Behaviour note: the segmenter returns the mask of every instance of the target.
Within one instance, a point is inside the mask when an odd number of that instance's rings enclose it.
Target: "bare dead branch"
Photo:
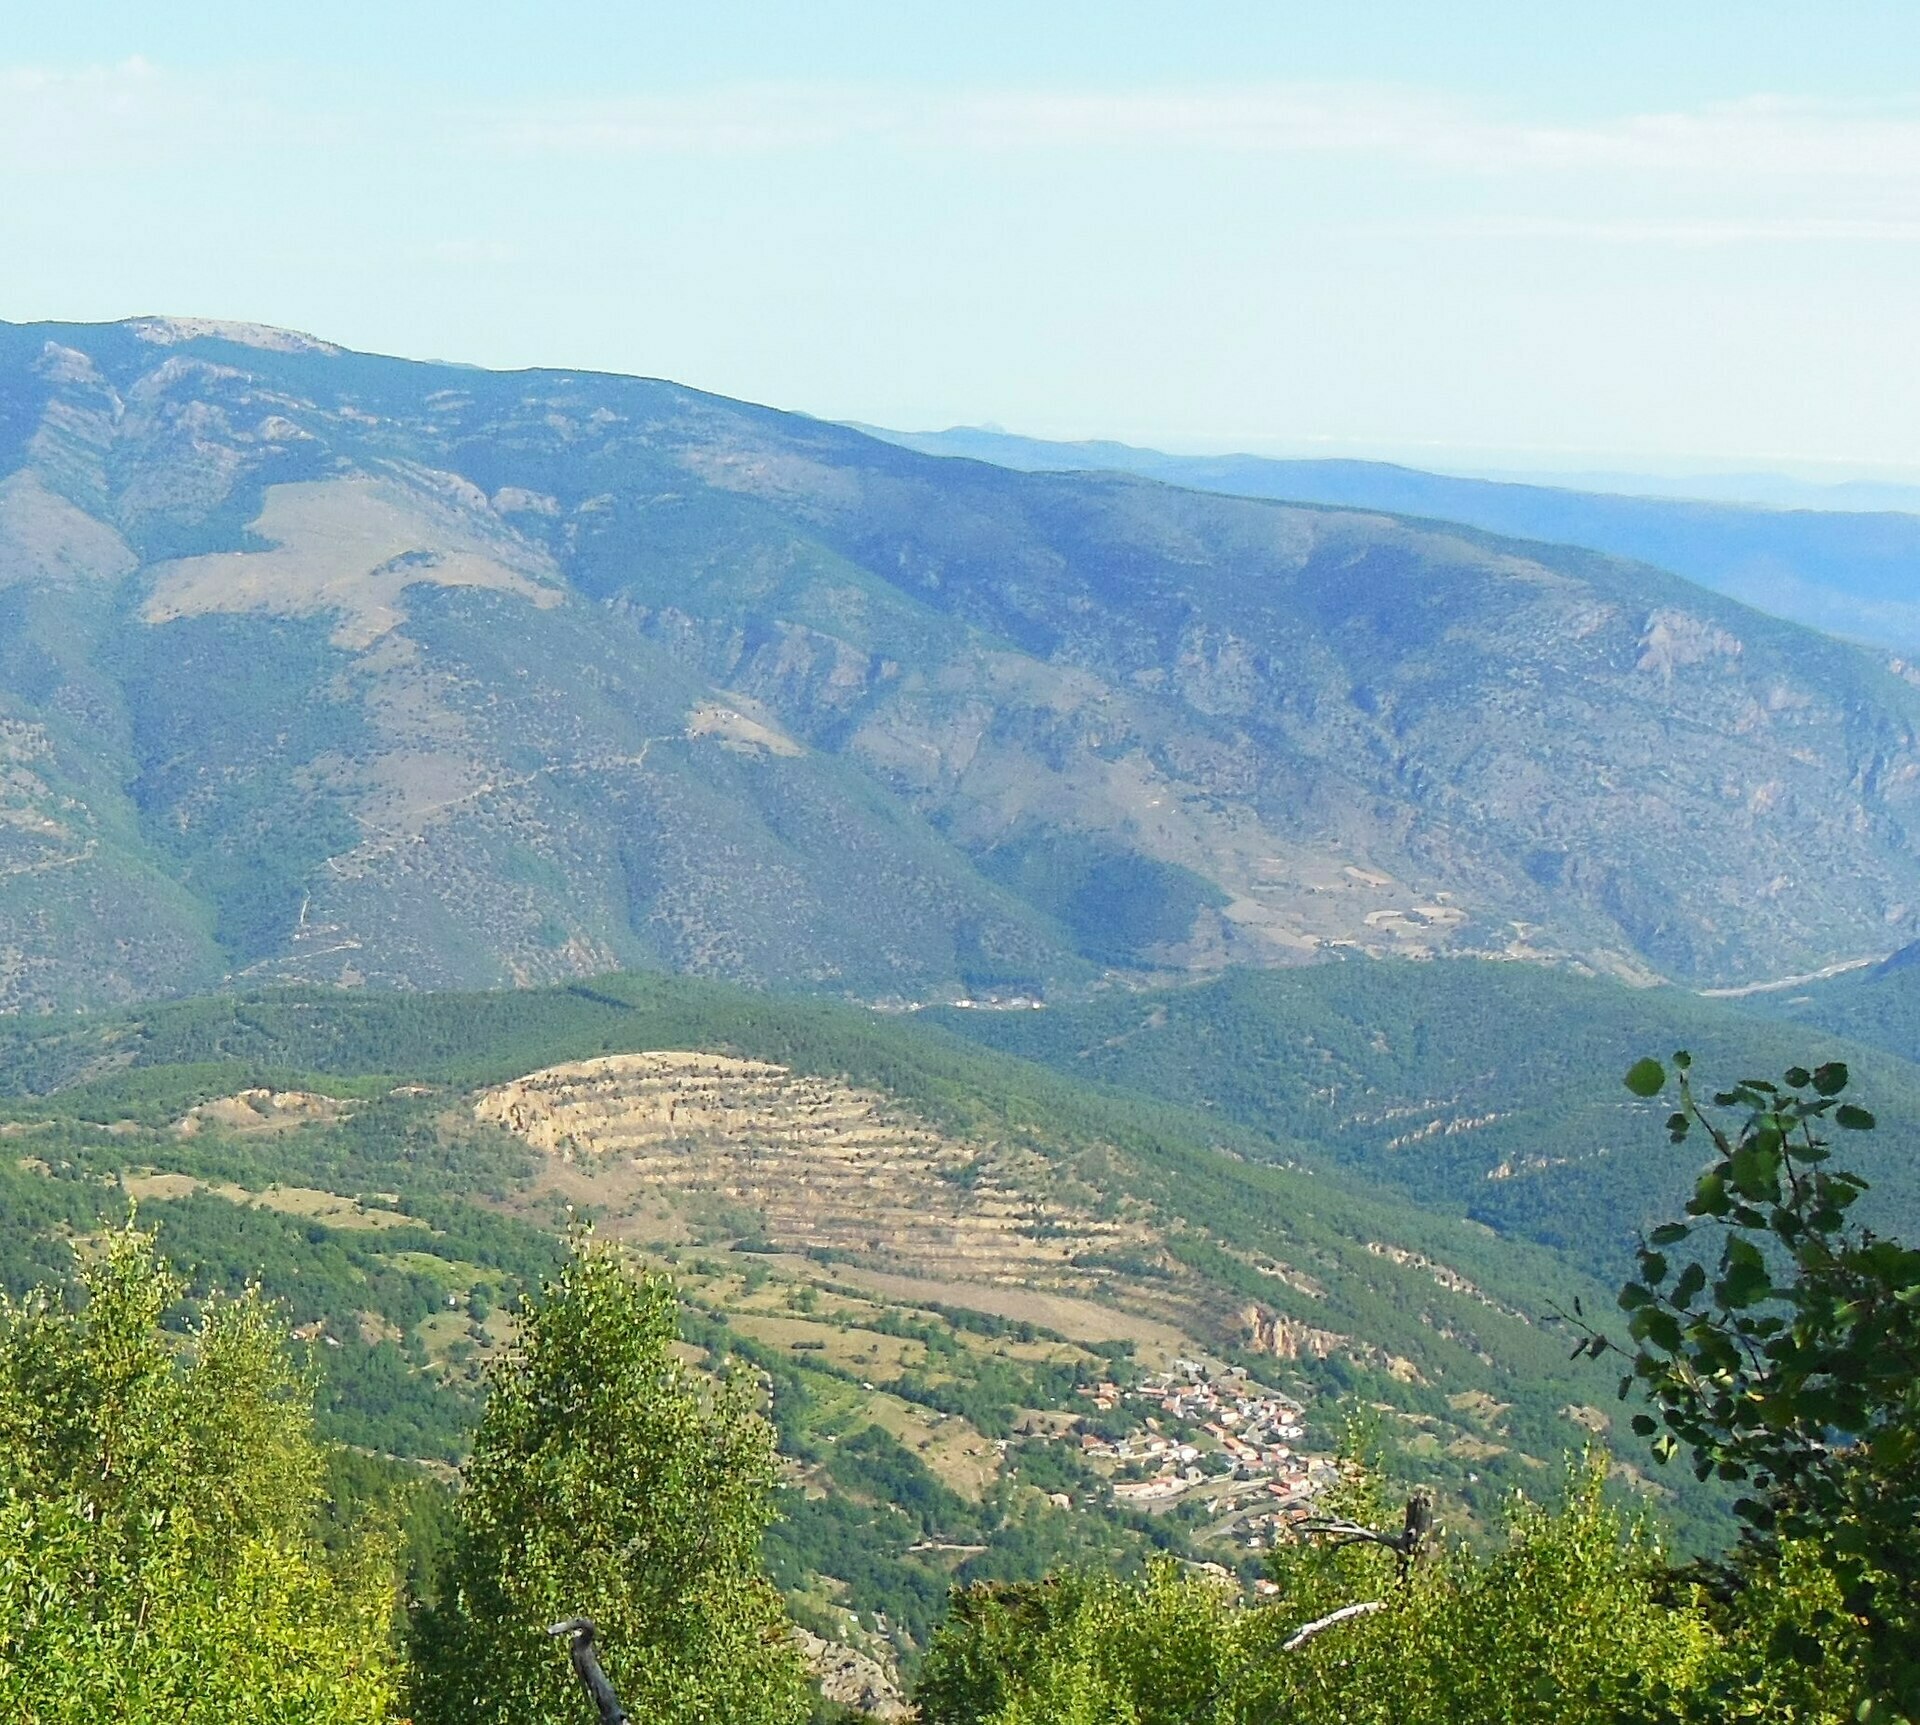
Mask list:
[[[1400,1579],[1404,1580],[1413,1561],[1422,1551],[1432,1532],[1432,1501],[1425,1492],[1417,1492],[1408,1501],[1403,1528],[1399,1534],[1388,1534],[1348,1521],[1327,1519],[1302,1521],[1297,1531],[1324,1537],[1334,1549],[1365,1543],[1375,1544],[1396,1554]]]
[[[1384,1606],[1384,1601],[1374,1600],[1350,1604],[1303,1626],[1283,1644],[1282,1650],[1290,1653],[1298,1650],[1319,1633],[1344,1621],[1380,1611]]]

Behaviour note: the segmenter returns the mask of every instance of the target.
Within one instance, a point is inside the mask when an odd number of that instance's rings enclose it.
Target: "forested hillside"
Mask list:
[[[130,1203],[200,1293],[253,1281],[285,1310],[322,1370],[321,1433],[377,1453],[447,1463],[465,1453],[481,1369],[511,1340],[514,1299],[552,1266],[567,1217],[587,1217],[677,1271],[697,1358],[743,1360],[764,1378],[788,1474],[768,1553],[802,1621],[897,1665],[918,1659],[952,1579],[1038,1575],[1070,1559],[1133,1567],[1158,1550],[1245,1566],[1273,1537],[1265,1473],[1308,1494],[1356,1408],[1375,1407],[1388,1465],[1443,1486],[1462,1530],[1496,1526],[1506,1494],[1609,1425],[1605,1372],[1566,1360],[1567,1338],[1544,1320],[1605,1288],[1551,1252],[1365,1189],[1301,1141],[1144,1098],[1118,1098],[906,1018],[659,977],[612,977],[573,987],[466,996],[280,991],[9,1028],[0,1059],[10,1157],[0,1171],[0,1272],[13,1290],[65,1272],[67,1245],[125,1218]],[[1240,1485],[1201,1411],[1168,1417],[1166,1397],[1215,1398],[1178,1360],[1225,1384],[1237,1368],[1250,1420],[1301,1429]],[[1712,1539],[1710,1500],[1661,1496],[1680,1524]],[[1198,1443],[1195,1483],[1175,1451]]]
[[[1818,993],[1784,990],[1722,1002],[1670,989],[1635,989],[1539,967],[1452,962],[1423,964],[1346,963],[1267,973],[1240,972],[1199,986],[1110,994],[1035,1014],[942,1010],[925,1015],[956,1034],[1111,1089],[1197,1109],[1273,1138],[1276,1158],[1311,1143],[1316,1158],[1517,1239],[1549,1244],[1594,1274],[1606,1276],[1639,1229],[1670,1213],[1694,1177],[1692,1160],[1650,1139],[1629,1099],[1592,1079],[1649,1051],[1686,1047],[1721,1070],[1766,1073],[1810,1054],[1847,1060],[1884,1101],[1889,1127],[1861,1157],[1875,1184],[1875,1218],[1900,1231],[1920,1232],[1920,1070],[1911,1063],[1920,1046],[1895,1003],[1910,998],[1913,969],[1862,972],[1817,985]]]
[[[799,1725],[813,1692],[813,1719],[908,1717],[898,1680],[935,1725],[1365,1719],[1379,1725],[1646,1720],[1898,1721],[1920,1688],[1911,1639],[1912,1307],[1920,1254],[1847,1225],[1858,1177],[1827,1160],[1833,1134],[1873,1131],[1840,1063],[1739,1082],[1704,1105],[1685,1053],[1630,1068],[1627,1090],[1650,1102],[1677,1080],[1671,1138],[1701,1129],[1714,1148],[1684,1215],[1655,1229],[1619,1299],[1626,1336],[1571,1310],[1575,1362],[1618,1358],[1644,1397],[1631,1425],[1660,1458],[1687,1449],[1697,1476],[1749,1482],[1737,1550],[1679,1571],[1648,1517],[1619,1505],[1601,1449],[1512,1495],[1502,1528],[1433,1520],[1434,1494],[1416,1489],[1392,1532],[1393,1483],[1363,1430],[1276,1478],[1236,1520],[1266,1420],[1297,1440],[1302,1397],[1205,1355],[1143,1373],[1135,1344],[1090,1348],[1039,1328],[936,1305],[913,1317],[858,1294],[858,1263],[788,1280],[769,1241],[733,1242],[738,1272],[695,1258],[693,1295],[578,1224],[494,1333],[457,1498],[401,1455],[325,1442],[292,1340],[339,1346],[329,1318],[295,1327],[264,1290],[176,1276],[151,1234],[114,1222],[86,1232],[73,1274],[0,1307],[0,1701],[62,1725],[104,1715],[208,1725],[268,1711],[315,1725],[570,1718],[579,1698],[565,1660],[618,1718],[606,1679],[661,1720]],[[239,1212],[305,1213],[309,1237],[379,1231],[401,1196],[211,1183],[184,1168],[121,1171],[164,1211],[196,1190]],[[348,1105],[320,1094],[255,1090],[194,1105],[170,1134],[211,1151],[257,1150]],[[520,1110],[539,1083],[694,1062],[710,1077],[734,1056],[636,1051],[559,1067],[483,1093],[472,1113],[541,1148]],[[443,1394],[494,1316],[471,1263],[452,1262],[472,1280],[460,1339],[413,1369]],[[447,1262],[405,1224],[355,1266],[370,1292],[384,1258]],[[544,1148],[576,1172],[608,1157],[578,1117]],[[1230,1460],[1203,1515],[1205,1469],[1150,1465],[1169,1446]],[[901,1377],[863,1400],[850,1390],[888,1346]],[[74,1168],[23,1157],[22,1171],[57,1186]],[[684,1118],[674,1142],[696,1162],[704,1134]],[[1771,1231],[1783,1252],[1771,1267],[1750,1236]]]

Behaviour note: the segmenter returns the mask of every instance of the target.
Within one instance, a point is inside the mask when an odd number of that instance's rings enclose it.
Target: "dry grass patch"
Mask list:
[[[169,1201],[203,1193],[246,1207],[267,1209],[334,1228],[375,1231],[423,1226],[417,1219],[395,1211],[362,1205],[359,1200],[323,1190],[276,1184],[255,1192],[234,1184],[210,1182],[179,1172],[153,1172],[121,1175],[122,1188],[135,1200]]]
[[[333,613],[340,617],[332,639],[338,646],[363,650],[407,619],[402,596],[413,583],[513,592],[543,607],[560,604],[563,596],[547,559],[455,488],[428,483],[435,476],[417,475],[419,483],[363,476],[271,486],[250,531],[272,544],[269,550],[215,553],[157,564],[155,584],[141,615],[151,625],[200,614],[259,612],[296,616]]]
[[[876,1392],[863,1405],[868,1422],[881,1427],[917,1456],[936,1478],[969,1502],[980,1502],[1000,1475],[1000,1455],[993,1443],[959,1415],[944,1415],[883,1392]]]
[[[1202,1350],[1186,1332],[1168,1323],[1099,1302],[1031,1289],[999,1287],[951,1279],[929,1279],[841,1264],[834,1265],[835,1280],[908,1306],[940,1304],[1018,1322],[1027,1322],[1082,1343],[1133,1341],[1143,1363],[1158,1368],[1174,1357],[1192,1355]]]
[[[746,1337],[780,1348],[808,1354],[837,1369],[861,1376],[891,1378],[925,1365],[928,1350],[919,1342],[800,1317],[788,1317],[736,1308],[727,1313],[730,1326]]]
[[[191,1137],[210,1125],[235,1133],[286,1132],[308,1124],[324,1124],[340,1119],[349,1108],[337,1099],[317,1093],[250,1088],[226,1097],[214,1099],[189,1109],[173,1129],[181,1136]]]

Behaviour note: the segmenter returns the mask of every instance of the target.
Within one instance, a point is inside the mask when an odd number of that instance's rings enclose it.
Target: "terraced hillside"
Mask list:
[[[656,1207],[711,1194],[747,1234],[787,1250],[841,1253],[873,1268],[1075,1294],[1091,1293],[1113,1278],[1094,1269],[1102,1255],[1149,1244],[1146,1226],[1096,1215],[1097,1193],[1059,1195],[1044,1159],[979,1146],[937,1132],[878,1092],[805,1075],[772,1063],[685,1052],[613,1055],[544,1069],[480,1094],[474,1117],[502,1127],[549,1155],[534,1188],[588,1196],[620,1217],[638,1218]]]
[[[1396,1436],[1482,1508],[1585,1432],[1563,1409],[1592,1404],[1608,1387],[1571,1367],[1543,1319],[1548,1303],[1604,1293],[1544,1253],[1352,1188],[1331,1167],[1273,1166],[1273,1139],[1156,1104],[1113,1103],[1036,1067],[976,1052],[908,1020],[649,977],[500,996],[267,995],[14,1030],[0,1067],[14,1082],[0,1239],[13,1283],[59,1257],[50,1236],[112,1213],[125,1180],[194,1256],[212,1227],[237,1234],[211,1258],[228,1274],[335,1255],[342,1420],[358,1419],[354,1373],[386,1373],[355,1340],[377,1303],[344,1287],[410,1289],[387,1317],[405,1340],[480,1292],[495,1307],[573,1207],[657,1253],[708,1254],[750,1271],[926,1312],[949,1307],[1052,1329],[1088,1347],[1130,1342],[1158,1363],[1195,1356],[1277,1372],[1307,1401],[1320,1444],[1334,1442],[1349,1397],[1403,1410]],[[1501,1457],[1475,1465],[1447,1452],[1457,1441],[1497,1444]],[[335,1099],[290,1128],[290,1091]],[[307,1283],[280,1268],[276,1285],[305,1300]],[[1498,1437],[1469,1408],[1499,1404]],[[283,1100],[220,1101],[252,1088]]]

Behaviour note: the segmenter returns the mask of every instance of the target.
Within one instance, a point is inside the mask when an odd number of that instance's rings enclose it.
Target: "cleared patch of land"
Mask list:
[[[156,565],[154,588],[141,615],[152,625],[201,614],[258,611],[281,615],[339,614],[333,640],[339,646],[363,650],[405,621],[404,590],[415,583],[509,591],[543,607],[560,604],[563,594],[542,557],[500,524],[488,523],[483,499],[420,484],[360,476],[271,486],[251,532],[271,543],[271,549],[196,556]]]
[[[1134,1342],[1143,1361],[1159,1361],[1159,1356],[1193,1352],[1196,1344],[1176,1326],[1098,1302],[1030,1289],[994,1287],[953,1279],[924,1278],[850,1265],[833,1266],[835,1280],[907,1305],[947,1305],[1017,1322],[1028,1322],[1079,1342]]]
[[[359,1200],[318,1189],[274,1184],[255,1192],[233,1183],[211,1182],[180,1172],[127,1173],[120,1178],[124,1191],[137,1200],[174,1200],[205,1192],[237,1204],[276,1211],[335,1228],[377,1230],[421,1227],[419,1220],[399,1212],[362,1204]]]
[[[183,1136],[194,1136],[205,1127],[217,1127],[233,1133],[284,1132],[307,1124],[328,1123],[341,1118],[347,1107],[334,1098],[305,1091],[275,1091],[264,1088],[251,1088],[226,1097],[213,1099],[189,1109],[175,1125],[175,1131]]]

